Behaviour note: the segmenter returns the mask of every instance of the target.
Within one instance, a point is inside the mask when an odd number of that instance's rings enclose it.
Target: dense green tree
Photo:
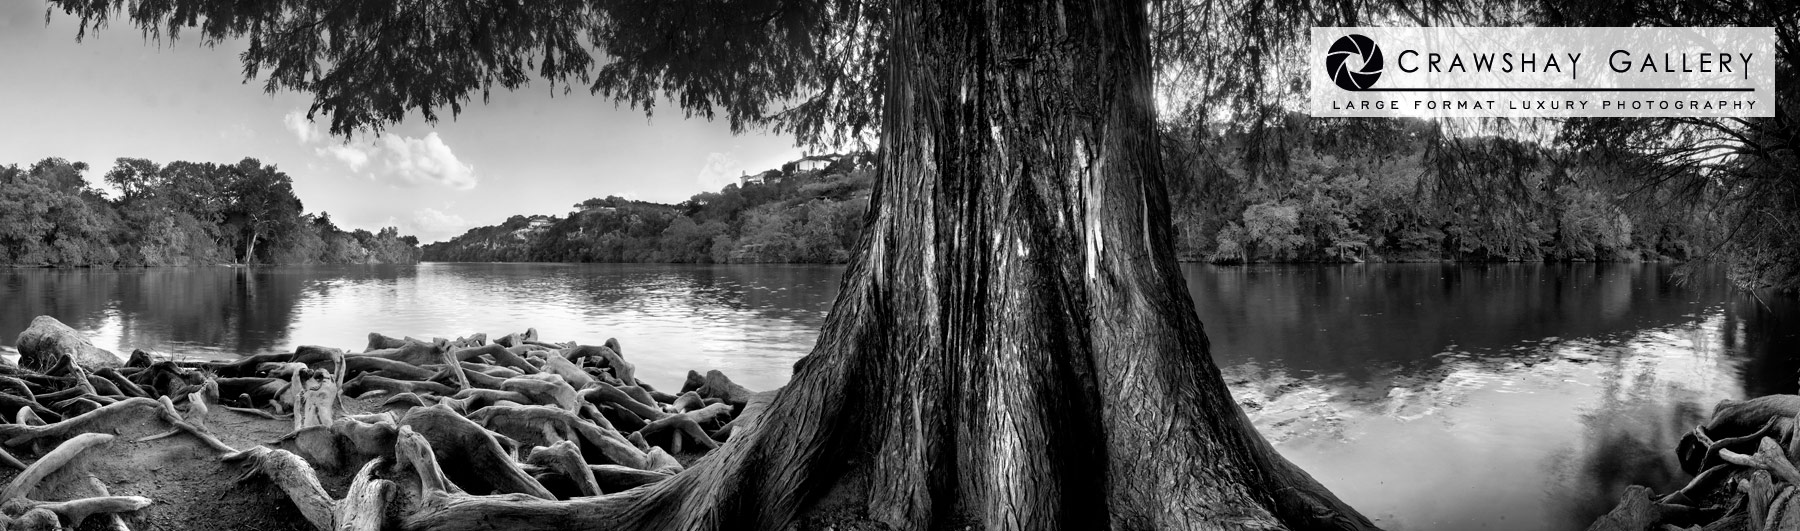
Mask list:
[[[234,166],[180,161],[162,165],[144,159],[122,158],[101,179],[118,192],[111,200],[86,182],[86,164],[49,158],[24,171],[13,165],[0,169],[0,264],[67,266],[172,266],[217,264],[236,260],[301,264],[318,263],[417,262],[417,240],[410,236],[371,240],[383,250],[374,254],[323,216],[312,218],[302,215],[288,176],[248,158]]]
[[[229,202],[224,211],[227,224],[236,228],[242,245],[242,258],[239,263],[250,264],[255,260],[258,240],[286,235],[294,231],[298,225],[299,217],[303,209],[300,201],[293,193],[291,178],[273,166],[265,165],[252,158],[247,158],[226,169],[230,178],[224,189]]]
[[[1605,257],[1620,254],[1609,248],[1586,254],[1580,241],[1560,241],[1561,208],[1577,205],[1558,195],[1603,191],[1633,219],[1657,218],[1656,239],[1631,241],[1624,253],[1723,259],[1734,266],[1733,276],[1745,287],[1800,288],[1800,244],[1790,237],[1800,224],[1800,161],[1794,154],[1800,127],[1791,102],[1800,90],[1792,57],[1800,45],[1800,12],[1779,1],[1716,2],[1671,0],[1626,3],[1585,1],[1267,2],[1256,0],[1170,0],[1151,3],[1160,105],[1167,110],[1165,127],[1187,155],[1171,160],[1239,167],[1252,175],[1246,182],[1218,172],[1180,172],[1201,179],[1194,183],[1174,182],[1173,191],[1230,190],[1291,162],[1293,153],[1349,142],[1402,144],[1424,140],[1419,185],[1432,212],[1382,211],[1442,220],[1443,225],[1403,228],[1407,248],[1419,249],[1420,239],[1443,233],[1443,252],[1458,258],[1521,259]],[[1517,120],[1439,119],[1421,125],[1389,120],[1296,120],[1292,106],[1307,89],[1307,70],[1276,65],[1303,64],[1309,27],[1390,25],[1396,22],[1422,26],[1732,26],[1775,28],[1775,117],[1734,119],[1676,118]],[[1188,220],[1199,231],[1185,240],[1201,240],[1224,222]],[[1598,169],[1570,183],[1567,171]]]
[[[1800,50],[1800,11],[1784,1],[1704,2],[1689,0],[1654,0],[1620,5],[1598,2],[1544,2],[1535,6],[1532,17],[1546,25],[1591,26],[1725,26],[1774,27],[1775,41],[1775,116],[1737,119],[1668,118],[1574,119],[1558,122],[1557,142],[1588,154],[1596,164],[1607,168],[1618,189],[1646,204],[1646,208],[1677,211],[1688,217],[1708,216],[1714,208],[1725,235],[1715,254],[1729,262],[1740,285],[1752,288],[1773,287],[1789,291],[1800,290],[1800,240],[1793,237],[1800,228],[1800,117],[1793,103],[1800,94],[1800,70],[1792,60]]]
[[[704,192],[674,206],[611,197],[586,199],[565,217],[528,219],[517,215],[498,226],[473,228],[452,240],[426,245],[424,259],[435,261],[562,261],[716,263],[720,262],[847,263],[860,238],[872,180],[872,170],[836,162],[825,169],[773,174],[773,181],[745,186],[730,185],[717,192]]]
[[[25,172],[10,166],[0,182],[0,242],[5,244],[8,263],[65,266],[97,264],[110,265],[121,260],[111,241],[120,223],[118,215],[109,208],[102,195],[87,184],[82,175],[88,168],[87,164],[52,158],[38,162]]]

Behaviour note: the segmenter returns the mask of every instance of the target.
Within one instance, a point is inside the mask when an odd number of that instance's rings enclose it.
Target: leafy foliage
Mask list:
[[[521,261],[721,263],[762,262],[803,263],[840,263],[848,261],[861,234],[873,180],[871,169],[855,167],[853,156],[843,158],[846,162],[815,171],[772,171],[761,174],[765,182],[729,185],[718,192],[701,193],[680,204],[670,205],[628,200],[612,196],[586,200],[565,216],[513,216],[498,226],[477,227],[449,241],[424,246],[425,261]]]
[[[87,164],[45,158],[27,170],[15,165],[0,167],[0,264],[68,267],[85,266],[157,266],[213,264],[231,262],[301,264],[324,263],[413,263],[420,257],[416,238],[399,236],[391,226],[374,235],[361,230],[346,234],[331,223],[328,216],[304,214],[287,175],[250,157],[232,165],[178,161],[163,166],[144,159],[122,158],[102,178],[120,193],[111,200],[84,180]]]
[[[575,83],[648,113],[660,102],[672,101],[689,116],[726,117],[735,131],[764,124],[795,133],[804,141],[840,143],[854,139],[877,122],[879,47],[884,11],[876,4],[828,0],[710,0],[697,2],[552,0],[520,2],[361,2],[334,0],[283,0],[252,3],[204,0],[168,2],[57,0],[50,5],[80,19],[81,37],[120,16],[143,30],[146,38],[174,38],[193,28],[207,44],[238,38],[250,41],[242,60],[247,81],[263,77],[266,91],[293,90],[315,95],[308,116],[327,114],[332,134],[347,136],[360,129],[379,130],[417,111],[429,123],[446,107],[454,117],[477,93],[485,100],[492,88],[518,89],[536,77],[569,91]]]
[[[1206,140],[1214,157],[1192,159],[1175,143],[1170,158],[1200,167],[1180,167],[1174,187],[1179,253],[1225,263],[1265,260],[1348,262],[1370,260],[1588,260],[1691,259],[1723,237],[1718,220],[1701,210],[1655,208],[1630,199],[1593,159],[1564,151],[1534,149],[1504,138],[1463,139],[1446,145],[1433,138],[1443,132],[1420,119],[1377,120],[1388,135],[1332,135],[1328,128],[1308,128],[1294,137],[1284,164],[1256,166],[1243,152],[1255,136],[1241,133]],[[1446,158],[1459,165],[1506,164],[1524,186],[1521,194],[1506,194],[1445,185],[1441,179],[1428,178]],[[1462,148],[1475,153],[1450,152]]]

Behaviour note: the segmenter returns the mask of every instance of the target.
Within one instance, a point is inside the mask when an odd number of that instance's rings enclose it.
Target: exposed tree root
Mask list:
[[[28,497],[39,490],[40,484],[64,468],[73,465],[85,451],[111,443],[115,436],[98,433],[86,433],[72,437],[27,467],[0,491],[0,529],[62,529],[62,522],[68,522],[70,528],[78,527],[89,517],[96,514],[136,511],[150,505],[152,501],[145,497],[107,495],[103,486],[95,482],[92,488],[102,495],[63,501],[38,501]],[[92,481],[88,476],[64,475],[58,477],[69,478],[79,477],[84,481]]]
[[[394,497],[394,485],[388,480],[374,478],[374,472],[386,461],[378,458],[367,462],[357,474],[345,498],[341,500],[333,500],[319,482],[316,474],[307,461],[289,452],[260,446],[246,451],[226,456],[225,461],[245,461],[244,480],[259,476],[266,477],[282,489],[305,518],[317,528],[326,531],[379,531],[387,515],[386,507]]]
[[[4,448],[0,448],[0,465],[19,470],[23,470],[27,467],[9,452],[7,452]]]
[[[1766,531],[1800,529],[1800,470],[1794,462],[1800,437],[1795,435],[1796,413],[1800,413],[1800,396],[1777,395],[1744,401],[1721,401],[1710,420],[1683,437],[1675,451],[1685,470],[1703,470],[1681,489],[1653,501],[1644,486],[1629,487],[1616,508],[1589,527],[1590,531],[1614,531],[1652,529],[1688,529],[1696,524],[1707,530]],[[1746,445],[1754,445],[1753,453],[1740,453]]]
[[[366,393],[374,391],[383,391],[391,394],[410,393],[429,393],[441,395],[449,395],[455,393],[456,389],[450,386],[434,382],[420,381],[399,380],[368,373],[364,373],[344,383],[342,392],[345,396],[358,397]]]
[[[533,449],[525,462],[554,471],[572,480],[578,488],[581,496],[596,496],[602,494],[602,490],[593,472],[583,457],[580,450],[573,441],[564,440],[549,446],[541,446]]]
[[[472,492],[520,493],[546,499],[555,499],[551,493],[518,466],[507,449],[494,434],[445,407],[427,407],[410,410],[400,423],[427,438],[436,450],[438,459],[458,463],[458,469],[451,473],[457,484]]]

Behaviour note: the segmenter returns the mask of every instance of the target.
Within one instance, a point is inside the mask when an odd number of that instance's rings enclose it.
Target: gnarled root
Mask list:
[[[507,450],[491,432],[445,407],[436,406],[411,409],[399,424],[425,437],[435,450],[437,459],[461,464],[455,474],[458,483],[476,492],[520,493],[544,499],[555,499],[554,495],[519,467]]]
[[[671,477],[672,473],[660,471],[641,470],[617,465],[590,465],[590,469],[600,488],[604,493],[613,493],[620,492],[641,486],[656,483]]]
[[[723,403],[705,407],[697,411],[673,414],[652,422],[637,432],[647,440],[665,432],[669,432],[667,448],[671,453],[682,453],[685,438],[709,450],[719,446],[702,427],[702,424],[714,423],[722,417],[730,415],[731,406]]]
[[[1762,470],[1767,470],[1775,476],[1791,485],[1800,485],[1800,470],[1788,459],[1784,447],[1770,438],[1763,438],[1760,443],[1757,452],[1748,456],[1727,450],[1719,452],[1720,458],[1730,463]]]
[[[144,415],[151,414],[171,424],[177,429],[194,435],[213,448],[221,452],[231,452],[235,450],[204,431],[184,421],[167,398],[163,397],[159,400],[144,398],[132,398],[120,401],[59,422],[36,426],[19,424],[0,425],[0,440],[4,440],[4,446],[20,446],[46,439],[59,439],[85,433],[112,433],[118,426],[127,424]]]
[[[1590,526],[1588,531],[1621,531],[1650,529],[1672,515],[1683,514],[1694,510],[1690,507],[1656,502],[1651,500],[1651,490],[1646,487],[1634,485],[1627,488],[1621,497],[1619,505]]]
[[[617,432],[588,422],[562,409],[548,406],[491,406],[469,415],[469,419],[482,426],[527,445],[548,446],[567,440],[578,441],[591,449],[607,462],[640,469],[650,466],[647,455]]]
[[[394,497],[394,484],[387,480],[374,478],[374,471],[386,462],[379,458],[369,461],[358,472],[344,500],[333,500],[318,481],[316,474],[307,461],[290,452],[260,446],[225,457],[227,461],[246,461],[246,468],[242,481],[258,476],[266,477],[280,487],[308,521],[321,530],[379,531],[386,517],[386,507]]]
[[[581,496],[596,496],[602,494],[602,490],[593,472],[583,458],[579,449],[574,442],[565,440],[550,446],[535,448],[526,461],[531,464],[543,467],[567,477],[576,485]]]
[[[456,393],[457,389],[440,383],[425,381],[399,380],[376,375],[369,373],[363,373],[352,379],[345,382],[342,387],[342,392],[345,396],[358,397],[366,393],[376,391],[384,391],[391,394],[412,393],[430,393],[442,396],[448,396]]]
[[[371,460],[391,457],[394,438],[398,427],[391,415],[376,414],[356,417],[345,417],[337,419],[329,426],[311,426],[289,433],[269,445],[293,452],[309,462],[330,471],[342,470],[358,466]]]
[[[61,521],[71,522],[71,527],[79,526],[85,519],[94,514],[128,512],[139,510],[151,504],[151,499],[135,496],[110,496],[96,480],[94,489],[101,495],[73,500],[50,502],[34,500],[28,497],[35,492],[43,481],[76,461],[86,451],[110,444],[115,438],[110,434],[86,433],[74,436],[27,467],[0,491],[0,529],[61,529]]]
[[[1800,397],[1774,396],[1745,401],[1722,401],[1707,425],[1697,427],[1681,439],[1676,452],[1685,470],[1703,469],[1684,488],[1653,501],[1642,486],[1631,486],[1613,511],[1590,526],[1590,530],[1686,528],[1694,523],[1705,523],[1705,529],[1749,529],[1754,531],[1800,529],[1800,501],[1795,500],[1800,484],[1800,468],[1794,464],[1795,453],[1800,453],[1800,436],[1796,436],[1796,418],[1787,416],[1800,409]],[[1756,451],[1747,455],[1734,449],[1752,443]]]

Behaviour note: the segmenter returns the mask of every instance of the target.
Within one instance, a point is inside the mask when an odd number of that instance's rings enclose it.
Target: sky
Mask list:
[[[0,163],[26,166],[50,156],[89,163],[88,179],[97,186],[117,157],[231,163],[251,156],[292,176],[295,190],[308,212],[328,212],[340,228],[372,230],[391,225],[426,242],[445,240],[475,226],[493,225],[516,213],[562,215],[584,199],[608,196],[671,203],[733,183],[742,172],[757,173],[805,155],[788,136],[754,131],[734,136],[726,123],[684,118],[673,106],[660,106],[654,118],[578,89],[567,95],[540,81],[512,93],[497,88],[485,106],[477,97],[453,120],[445,108],[437,125],[427,124],[415,113],[404,123],[352,141],[326,136],[327,117],[308,123],[304,115],[312,100],[306,93],[264,93],[261,79],[245,82],[238,57],[246,43],[231,42],[208,48],[195,38],[149,43],[138,30],[120,22],[76,42],[76,19],[56,11],[46,26],[44,5],[29,1],[0,1]]]

